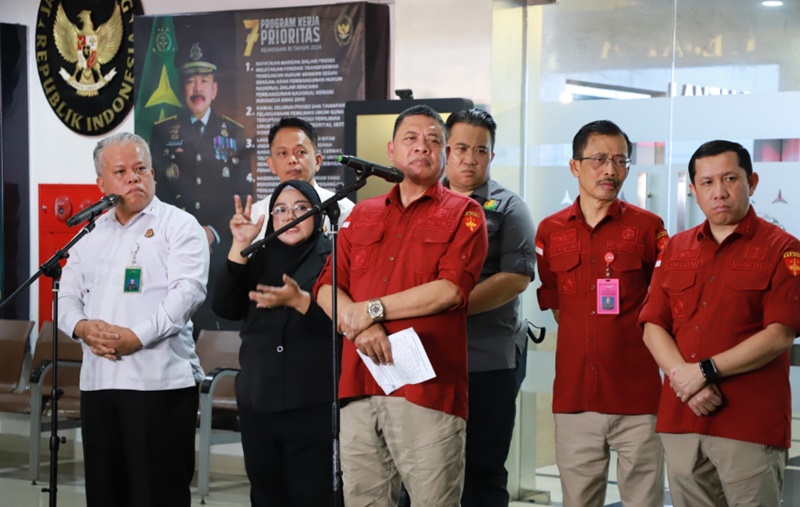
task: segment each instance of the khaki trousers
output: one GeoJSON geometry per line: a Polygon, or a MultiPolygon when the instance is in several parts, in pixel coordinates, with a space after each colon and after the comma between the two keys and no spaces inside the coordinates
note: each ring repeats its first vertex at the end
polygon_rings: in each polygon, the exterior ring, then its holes
{"type": "Polygon", "coordinates": [[[672,434],[660,433],[664,448],[671,496],[676,507],[711,507],[780,506],[784,472],[788,456],[788,450],[754,443],[698,434],[672,434]]]}
{"type": "Polygon", "coordinates": [[[627,507],[650,507],[663,506],[664,481],[663,453],[660,440],[654,432],[655,415],[619,415],[584,412],[575,414],[555,414],[556,459],[561,479],[564,507],[599,507],[604,505],[608,475],[611,447],[617,451],[617,478],[622,504],[627,507]]]}
{"type": "Polygon", "coordinates": [[[459,507],[464,479],[466,420],[452,415],[415,405],[402,398],[381,396],[372,396],[347,403],[341,410],[341,462],[343,474],[343,489],[346,507],[397,507],[401,479],[406,488],[414,507],[459,507]]]}

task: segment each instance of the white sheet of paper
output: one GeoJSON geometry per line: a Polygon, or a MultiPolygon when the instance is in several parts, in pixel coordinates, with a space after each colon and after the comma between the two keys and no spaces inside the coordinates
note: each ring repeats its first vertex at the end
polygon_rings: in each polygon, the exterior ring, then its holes
{"type": "Polygon", "coordinates": [[[359,354],[375,380],[387,395],[404,385],[421,383],[436,376],[426,353],[417,334],[413,328],[408,328],[388,336],[391,347],[393,365],[377,365],[367,356],[358,351],[359,354]]]}

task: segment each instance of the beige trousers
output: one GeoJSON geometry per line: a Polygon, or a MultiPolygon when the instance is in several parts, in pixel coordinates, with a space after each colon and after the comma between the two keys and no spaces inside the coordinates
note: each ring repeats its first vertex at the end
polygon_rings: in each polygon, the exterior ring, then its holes
{"type": "Polygon", "coordinates": [[[664,479],[663,453],[660,440],[654,432],[655,415],[619,415],[584,412],[575,414],[555,414],[556,459],[561,479],[564,507],[599,507],[604,505],[608,475],[611,447],[617,451],[617,478],[622,504],[627,507],[663,507],[664,479]]]}
{"type": "Polygon", "coordinates": [[[449,414],[415,405],[402,398],[381,396],[373,396],[348,403],[341,409],[341,460],[343,475],[343,489],[346,507],[397,507],[401,479],[415,507],[458,507],[463,489],[465,458],[465,420],[449,414]]]}
{"type": "Polygon", "coordinates": [[[754,443],[698,434],[671,434],[663,433],[659,435],[664,445],[670,491],[675,507],[733,507],[780,506],[784,472],[788,456],[788,450],[754,443]]]}

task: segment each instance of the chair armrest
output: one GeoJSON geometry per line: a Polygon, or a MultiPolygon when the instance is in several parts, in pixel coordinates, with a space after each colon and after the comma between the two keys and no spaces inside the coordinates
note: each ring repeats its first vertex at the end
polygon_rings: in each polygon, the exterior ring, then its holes
{"type": "Polygon", "coordinates": [[[231,368],[216,368],[205,374],[205,377],[201,383],[200,389],[202,394],[211,394],[215,386],[223,377],[236,376],[240,370],[231,368]]]}
{"type": "MultiPolygon", "coordinates": [[[[53,366],[53,361],[49,359],[45,359],[33,367],[31,372],[30,381],[31,384],[37,384],[41,382],[45,375],[53,366]]],[[[58,366],[60,367],[65,366],[75,368],[80,368],[82,363],[80,361],[62,360],[58,360],[58,366]]]]}

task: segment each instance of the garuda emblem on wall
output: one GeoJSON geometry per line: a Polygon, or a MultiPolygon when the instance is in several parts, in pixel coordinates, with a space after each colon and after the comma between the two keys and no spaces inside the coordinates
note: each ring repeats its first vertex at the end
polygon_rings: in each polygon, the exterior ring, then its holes
{"type": "Polygon", "coordinates": [[[71,22],[60,3],[53,28],[54,41],[59,52],[66,61],[76,64],[72,74],[62,67],[58,73],[69,85],[76,89],[79,96],[90,97],[98,95],[98,91],[117,75],[116,67],[104,75],[101,66],[111,61],[119,50],[123,37],[123,21],[118,3],[110,19],[95,30],[91,17],[91,11],[83,10],[77,15],[82,25],[80,29],[71,22]]]}

